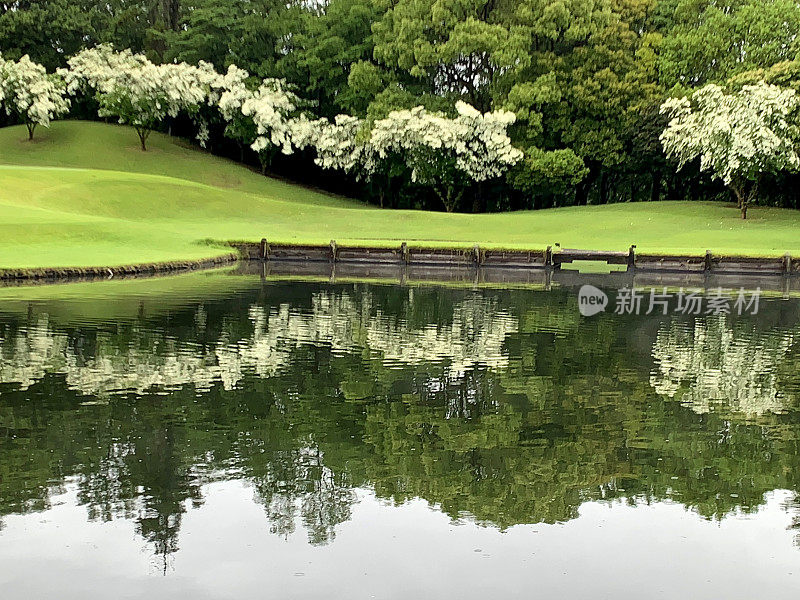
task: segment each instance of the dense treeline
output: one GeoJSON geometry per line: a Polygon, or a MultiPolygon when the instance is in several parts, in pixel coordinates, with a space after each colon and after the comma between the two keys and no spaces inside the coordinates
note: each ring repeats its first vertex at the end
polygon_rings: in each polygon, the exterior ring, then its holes
{"type": "MultiPolygon", "coordinates": [[[[477,184],[460,198],[458,209],[478,211],[674,198],[730,198],[730,191],[699,169],[699,161],[691,161],[680,171],[666,159],[659,138],[668,120],[658,109],[666,100],[713,82],[732,90],[761,81],[800,90],[800,5],[789,0],[730,0],[720,3],[685,0],[524,0],[512,2],[501,0],[332,0],[322,3],[276,2],[272,0],[55,0],[0,3],[0,51],[7,60],[27,55],[50,71],[66,65],[67,58],[83,48],[106,42],[146,54],[153,62],[210,61],[220,72],[232,63],[256,76],[281,78],[294,85],[299,95],[314,102],[313,112],[328,119],[343,112],[369,121],[384,118],[393,110],[422,106],[454,115],[455,101],[463,100],[481,111],[510,110],[517,116],[509,134],[525,156],[502,180],[477,184]]],[[[760,183],[758,199],[764,203],[797,208],[800,179],[791,173],[765,177],[760,183]]],[[[441,207],[441,203],[421,187],[403,184],[385,196],[391,206],[441,207]]],[[[278,159],[273,169],[320,182],[319,173],[309,170],[307,156],[278,159]]],[[[366,182],[348,181],[328,176],[329,184],[354,188],[377,204],[386,191],[366,182]]],[[[238,156],[238,150],[213,127],[209,133],[214,151],[238,156]]],[[[162,125],[180,133],[180,122],[162,125]]],[[[80,117],[82,106],[71,107],[80,117]]]]}

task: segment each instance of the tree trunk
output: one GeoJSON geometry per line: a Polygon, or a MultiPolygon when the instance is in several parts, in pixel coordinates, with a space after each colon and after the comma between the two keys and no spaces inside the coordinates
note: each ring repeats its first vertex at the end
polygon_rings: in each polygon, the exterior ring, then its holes
{"type": "Polygon", "coordinates": [[[735,195],[737,202],[737,206],[741,211],[743,208],[743,195],[744,197],[743,191],[739,185],[735,182],[731,182],[730,186],[735,195]]]}
{"type": "Polygon", "coordinates": [[[484,186],[484,182],[479,182],[476,187],[474,192],[472,208],[472,213],[482,213],[485,209],[485,201],[484,186]]]}
{"type": "Polygon", "coordinates": [[[31,122],[27,122],[26,125],[28,132],[28,141],[32,141],[34,137],[34,131],[36,127],[36,123],[31,122]]]}
{"type": "Polygon", "coordinates": [[[448,187],[445,194],[442,194],[437,188],[436,192],[443,204],[447,213],[452,213],[456,207],[460,198],[460,193],[455,195],[452,188],[448,187]]]}
{"type": "Polygon", "coordinates": [[[747,211],[749,206],[750,200],[756,197],[758,186],[757,180],[753,185],[750,190],[746,190],[746,182],[731,181],[730,186],[734,193],[737,199],[738,207],[741,212],[741,217],[743,220],[747,219],[747,211]]]}
{"type": "Polygon", "coordinates": [[[660,201],[661,190],[660,188],[661,184],[661,180],[660,175],[654,171],[652,174],[652,181],[651,194],[650,201],[660,201]]]}
{"type": "Polygon", "coordinates": [[[588,201],[591,190],[597,177],[597,171],[595,166],[590,166],[589,172],[583,180],[577,184],[576,188],[575,201],[576,205],[583,206],[588,205],[588,201]]]}
{"type": "Polygon", "coordinates": [[[600,204],[604,205],[608,203],[609,193],[609,188],[608,175],[606,171],[602,171],[600,179],[600,187],[599,191],[600,199],[599,197],[600,204]]]}
{"type": "Polygon", "coordinates": [[[589,182],[585,180],[577,184],[575,194],[575,204],[579,206],[583,206],[587,205],[590,186],[589,182]]]}
{"type": "Polygon", "coordinates": [[[139,137],[142,151],[147,151],[146,142],[149,135],[149,130],[142,128],[135,128],[136,131],[139,137]]]}

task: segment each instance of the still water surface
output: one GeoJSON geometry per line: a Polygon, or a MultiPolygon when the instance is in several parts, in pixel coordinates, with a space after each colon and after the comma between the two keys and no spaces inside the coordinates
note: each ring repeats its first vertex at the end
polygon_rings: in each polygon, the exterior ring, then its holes
{"type": "Polygon", "coordinates": [[[0,593],[3,598],[599,598],[797,598],[800,587],[800,304],[797,299],[763,299],[757,316],[579,316],[575,289],[509,290],[354,283],[281,282],[216,274],[150,283],[0,290],[0,593]]]}

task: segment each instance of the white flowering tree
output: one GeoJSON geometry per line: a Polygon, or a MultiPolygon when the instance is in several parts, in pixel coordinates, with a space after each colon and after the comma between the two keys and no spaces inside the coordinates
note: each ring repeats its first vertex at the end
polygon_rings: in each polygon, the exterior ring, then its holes
{"type": "Polygon", "coordinates": [[[797,169],[800,163],[795,147],[798,132],[792,116],[799,104],[794,90],[761,83],[745,86],[739,91],[728,93],[717,85],[709,84],[694,92],[690,98],[673,98],[661,105],[661,112],[671,118],[660,138],[666,155],[678,161],[679,169],[689,162],[699,158],[701,170],[710,172],[714,178],[722,180],[733,192],[737,199],[742,218],[746,219],[748,206],[757,197],[759,181],[764,174],[797,169]]]}
{"type": "Polygon", "coordinates": [[[315,163],[324,169],[340,170],[353,176],[358,180],[367,182],[372,186],[376,186],[381,208],[385,206],[385,198],[391,187],[392,179],[401,175],[407,168],[401,161],[380,160],[376,150],[370,141],[371,133],[363,119],[344,114],[336,115],[334,122],[322,121],[317,124],[317,134],[314,140],[316,154],[315,163]]]}
{"type": "Polygon", "coordinates": [[[322,121],[310,119],[300,111],[302,100],[289,90],[283,80],[269,78],[262,81],[257,89],[250,89],[246,72],[233,67],[227,72],[218,103],[221,114],[227,122],[226,135],[243,145],[247,145],[258,154],[263,174],[276,153],[290,154],[295,150],[314,144],[318,129],[322,121]]]}
{"type": "Polygon", "coordinates": [[[66,87],[62,78],[57,74],[47,74],[43,66],[32,61],[26,54],[17,61],[6,61],[0,55],[0,103],[8,115],[21,121],[27,126],[29,141],[33,139],[35,128],[39,125],[49,127],[51,120],[68,111],[70,104],[66,97],[66,87]]]}
{"type": "Polygon", "coordinates": [[[117,53],[108,44],[81,51],[68,61],[69,69],[63,72],[71,94],[81,91],[94,93],[99,105],[99,115],[116,117],[121,124],[131,125],[138,134],[142,150],[146,150],[146,142],[151,132],[167,117],[175,117],[182,110],[194,117],[202,106],[216,102],[219,76],[207,62],[194,67],[185,63],[156,65],[142,55],[134,54],[127,50],[117,53]]]}
{"type": "Polygon", "coordinates": [[[366,140],[362,134],[364,126],[364,121],[356,117],[344,114],[335,116],[334,122],[325,122],[321,124],[315,142],[317,156],[315,163],[325,169],[335,169],[353,175],[358,179],[369,179],[374,173],[377,167],[375,150],[366,135],[366,140]]]}
{"type": "Polygon", "coordinates": [[[479,182],[498,177],[522,158],[522,152],[513,146],[507,134],[507,127],[515,121],[514,113],[498,111],[482,114],[467,103],[459,102],[456,105],[457,117],[449,118],[441,114],[428,112],[422,106],[409,110],[392,111],[385,119],[377,120],[373,127],[369,142],[380,160],[386,160],[397,155],[410,167],[412,182],[431,186],[449,213],[457,207],[465,189],[474,182],[479,182]]]}
{"type": "Polygon", "coordinates": [[[185,63],[167,64],[162,67],[166,72],[166,87],[173,105],[184,111],[193,121],[197,129],[196,138],[201,147],[207,148],[209,141],[209,124],[219,120],[218,102],[221,94],[222,84],[224,77],[217,72],[212,64],[200,60],[196,67],[185,63]]]}
{"type": "Polygon", "coordinates": [[[250,76],[247,71],[239,68],[235,65],[230,65],[225,74],[220,78],[216,92],[218,96],[216,101],[219,112],[226,124],[225,129],[225,136],[237,142],[240,149],[240,160],[244,161],[244,148],[251,145],[256,137],[256,128],[251,118],[244,116],[241,111],[242,104],[252,95],[253,91],[249,84],[250,76]]]}

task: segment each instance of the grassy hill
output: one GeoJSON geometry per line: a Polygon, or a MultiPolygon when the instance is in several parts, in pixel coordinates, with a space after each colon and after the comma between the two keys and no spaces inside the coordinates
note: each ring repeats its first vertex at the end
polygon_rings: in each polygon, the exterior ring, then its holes
{"type": "Polygon", "coordinates": [[[224,254],[229,250],[200,240],[257,240],[265,237],[274,242],[325,243],[335,238],[340,244],[354,243],[468,245],[539,248],[558,242],[564,247],[622,251],[635,242],[641,251],[741,253],[778,256],[788,251],[800,256],[800,211],[754,207],[747,222],[741,221],[735,206],[716,203],[678,202],[628,204],[481,215],[382,210],[343,198],[267,178],[233,162],[197,150],[179,140],[153,133],[146,153],[139,150],[136,135],[126,127],[97,123],[56,121],[50,129],[37,130],[37,141],[27,143],[24,127],[0,128],[0,268],[105,266],[201,258],[224,254]]]}

